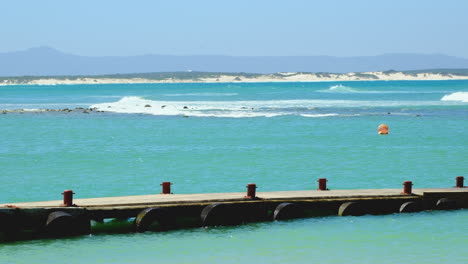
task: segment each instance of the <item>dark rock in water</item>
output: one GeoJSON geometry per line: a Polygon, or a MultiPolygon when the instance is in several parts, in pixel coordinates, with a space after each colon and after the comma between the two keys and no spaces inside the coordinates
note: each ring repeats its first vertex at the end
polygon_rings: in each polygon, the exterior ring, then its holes
{"type": "Polygon", "coordinates": [[[89,114],[90,113],[86,110],[84,110],[83,113],[85,113],[89,114]]]}
{"type": "Polygon", "coordinates": [[[152,107],[152,106],[148,104],[144,106],[145,108],[148,107],[152,107]]]}
{"type": "Polygon", "coordinates": [[[186,106],[184,106],[183,109],[188,109],[188,107],[186,106]]]}
{"type": "Polygon", "coordinates": [[[162,105],[161,107],[163,110],[166,106],[167,105],[162,105]]]}

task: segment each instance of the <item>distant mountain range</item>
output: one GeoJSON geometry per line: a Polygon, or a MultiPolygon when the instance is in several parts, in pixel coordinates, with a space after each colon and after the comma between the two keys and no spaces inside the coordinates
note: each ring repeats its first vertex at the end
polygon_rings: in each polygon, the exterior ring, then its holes
{"type": "Polygon", "coordinates": [[[164,55],[118,56],[109,56],[99,57],[81,56],[64,53],[49,47],[39,47],[17,52],[0,53],[0,76],[49,76],[72,75],[95,75],[158,72],[181,72],[185,71],[214,72],[272,73],[283,72],[322,72],[335,73],[381,71],[395,70],[402,71],[429,69],[468,69],[468,59],[438,54],[387,54],[376,56],[342,57],[322,56],[234,56],[206,55],[186,56],[164,55]]]}

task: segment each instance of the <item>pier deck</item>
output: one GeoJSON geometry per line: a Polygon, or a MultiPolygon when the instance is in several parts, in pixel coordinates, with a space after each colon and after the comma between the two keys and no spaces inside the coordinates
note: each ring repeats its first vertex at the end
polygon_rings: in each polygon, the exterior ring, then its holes
{"type": "MultiPolygon", "coordinates": [[[[104,207],[136,207],[156,205],[174,205],[222,202],[246,202],[253,200],[245,197],[245,193],[212,193],[190,194],[161,194],[130,196],[77,199],[74,200],[74,204],[78,207],[90,209],[104,207]]],[[[344,200],[351,199],[355,200],[364,199],[400,198],[406,198],[418,196],[424,196],[424,194],[437,193],[468,193],[468,188],[436,188],[431,189],[412,189],[412,195],[408,195],[402,194],[402,189],[373,189],[351,190],[333,190],[321,191],[313,190],[289,191],[256,192],[257,200],[263,201],[276,200],[344,200]]],[[[49,208],[62,207],[63,201],[59,200],[51,201],[29,202],[18,203],[0,204],[0,207],[13,206],[26,209],[29,208],[49,208]]]]}
{"type": "Polygon", "coordinates": [[[21,234],[27,234],[32,238],[87,234],[92,233],[92,222],[105,223],[104,219],[133,219],[134,231],[141,232],[148,230],[155,225],[160,230],[218,225],[232,225],[252,222],[291,219],[295,218],[333,215],[348,216],[346,215],[383,214],[413,212],[425,210],[440,210],[468,208],[468,188],[413,189],[410,193],[402,193],[401,189],[336,190],[317,190],[258,192],[251,196],[239,192],[235,193],[171,194],[164,194],[76,199],[72,202],[63,200],[0,204],[0,242],[4,236],[8,240],[25,239],[21,234]]]}

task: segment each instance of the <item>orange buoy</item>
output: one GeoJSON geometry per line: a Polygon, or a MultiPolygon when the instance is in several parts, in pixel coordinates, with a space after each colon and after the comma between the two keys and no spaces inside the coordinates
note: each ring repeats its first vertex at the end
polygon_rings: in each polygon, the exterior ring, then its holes
{"type": "Polygon", "coordinates": [[[380,124],[378,127],[377,132],[378,130],[378,134],[382,134],[385,135],[389,133],[389,129],[388,125],[384,124],[380,124]]]}

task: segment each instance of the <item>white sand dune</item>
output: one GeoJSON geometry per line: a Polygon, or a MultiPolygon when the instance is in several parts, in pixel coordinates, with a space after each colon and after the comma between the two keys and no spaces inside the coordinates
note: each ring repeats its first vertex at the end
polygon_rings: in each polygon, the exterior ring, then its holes
{"type": "Polygon", "coordinates": [[[6,78],[2,81],[0,81],[0,85],[14,85],[18,84],[39,85],[83,84],[105,84],[128,83],[218,83],[216,82],[225,83],[234,82],[238,83],[247,82],[310,82],[333,81],[355,81],[378,80],[461,80],[468,79],[468,76],[432,73],[426,73],[408,74],[401,72],[366,72],[362,73],[346,73],[342,74],[328,73],[282,73],[258,75],[254,77],[250,77],[239,75],[220,75],[215,77],[191,79],[184,79],[168,78],[160,80],[156,80],[140,78],[111,78],[89,77],[83,77],[71,79],[63,79],[46,77],[33,79],[19,82],[17,78],[6,78]]]}

